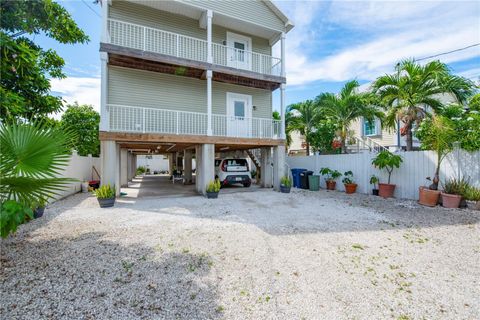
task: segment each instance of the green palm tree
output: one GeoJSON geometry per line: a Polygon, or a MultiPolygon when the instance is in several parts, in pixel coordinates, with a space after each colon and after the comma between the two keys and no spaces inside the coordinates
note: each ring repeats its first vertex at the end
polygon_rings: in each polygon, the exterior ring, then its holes
{"type": "Polygon", "coordinates": [[[404,60],[395,67],[395,73],[378,77],[372,86],[373,93],[377,94],[387,111],[385,119],[385,125],[391,128],[395,128],[398,121],[400,121],[404,124],[403,129],[406,135],[407,151],[412,150],[413,140],[412,128],[414,124],[418,127],[420,123],[430,111],[438,111],[443,105],[441,99],[443,95],[448,95],[455,99],[458,103],[464,104],[468,97],[472,95],[474,90],[474,84],[470,80],[457,76],[451,74],[447,66],[439,61],[434,61],[421,65],[413,60],[404,60]]]}
{"type": "Polygon", "coordinates": [[[57,129],[49,128],[45,125],[39,124],[0,124],[0,143],[1,147],[0,154],[0,199],[2,203],[9,200],[13,200],[25,206],[31,207],[36,202],[54,197],[70,183],[73,179],[59,177],[61,170],[69,163],[72,135],[57,129]]]}
{"type": "Polygon", "coordinates": [[[377,118],[382,119],[383,114],[376,104],[375,97],[370,93],[359,93],[358,90],[359,84],[355,79],[346,83],[338,95],[331,93],[323,93],[317,97],[315,103],[318,105],[321,116],[329,119],[335,123],[339,129],[339,136],[341,141],[342,153],[346,153],[346,141],[348,134],[349,128],[354,121],[361,117],[363,117],[369,121],[373,121],[377,118]]]}
{"type": "Polygon", "coordinates": [[[299,131],[301,135],[305,136],[306,144],[306,154],[309,155],[310,151],[310,143],[311,135],[315,129],[314,129],[319,119],[319,114],[317,105],[315,104],[313,100],[306,100],[306,101],[290,105],[287,107],[286,118],[286,132],[288,135],[293,131],[299,131]]]}

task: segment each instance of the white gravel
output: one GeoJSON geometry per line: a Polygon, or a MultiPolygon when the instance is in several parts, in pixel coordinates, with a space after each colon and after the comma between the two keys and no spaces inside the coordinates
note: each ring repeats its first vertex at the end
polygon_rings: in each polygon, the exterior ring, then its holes
{"type": "Polygon", "coordinates": [[[479,211],[421,207],[411,201],[385,200],[372,196],[325,192],[295,191],[287,195],[267,190],[221,195],[216,201],[199,197],[161,199],[149,198],[118,201],[114,209],[99,209],[95,199],[88,195],[79,194],[54,204],[46,210],[44,217],[22,226],[16,235],[1,242],[0,296],[0,314],[2,319],[338,319],[480,319],[480,215],[479,211]]]}

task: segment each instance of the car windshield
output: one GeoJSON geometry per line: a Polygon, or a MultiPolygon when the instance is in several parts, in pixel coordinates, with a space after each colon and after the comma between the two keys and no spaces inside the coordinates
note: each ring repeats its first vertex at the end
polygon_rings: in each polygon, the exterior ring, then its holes
{"type": "Polygon", "coordinates": [[[225,160],[227,166],[247,166],[247,161],[244,159],[229,159],[225,160]]]}

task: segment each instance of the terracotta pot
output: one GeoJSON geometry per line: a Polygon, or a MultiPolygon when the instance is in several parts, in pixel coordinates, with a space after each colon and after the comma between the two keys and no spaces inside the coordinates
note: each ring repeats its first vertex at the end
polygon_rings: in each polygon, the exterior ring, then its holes
{"type": "Polygon", "coordinates": [[[441,192],[437,190],[431,190],[425,187],[419,187],[419,204],[426,206],[435,207],[439,201],[439,197],[441,192]]]}
{"type": "Polygon", "coordinates": [[[462,198],[462,196],[458,195],[442,193],[442,203],[443,207],[448,208],[459,208],[460,203],[462,198]]]}
{"type": "Polygon", "coordinates": [[[335,190],[336,188],[336,181],[331,180],[327,180],[326,183],[327,190],[335,190]]]}
{"type": "Polygon", "coordinates": [[[379,183],[379,196],[383,197],[384,198],[389,198],[393,197],[396,185],[395,184],[391,184],[379,183]]]}
{"type": "Polygon", "coordinates": [[[345,192],[348,194],[352,194],[356,192],[357,184],[344,184],[345,188],[345,192]]]}

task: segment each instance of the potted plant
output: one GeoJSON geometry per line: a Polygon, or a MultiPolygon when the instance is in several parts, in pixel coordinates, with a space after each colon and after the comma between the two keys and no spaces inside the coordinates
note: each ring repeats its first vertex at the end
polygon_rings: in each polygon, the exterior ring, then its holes
{"type": "Polygon", "coordinates": [[[113,207],[115,202],[115,196],[116,192],[115,190],[115,186],[112,187],[110,184],[106,184],[101,186],[97,189],[94,192],[95,195],[101,208],[113,207]]]}
{"type": "Polygon", "coordinates": [[[443,192],[441,193],[442,199],[442,206],[448,208],[458,208],[462,199],[462,196],[466,194],[467,190],[469,187],[468,180],[464,179],[458,179],[452,178],[445,181],[443,185],[443,192]]]}
{"type": "Polygon", "coordinates": [[[477,188],[473,186],[469,186],[466,191],[465,197],[467,200],[472,201],[474,202],[473,209],[480,210],[480,188],[477,188]]]}
{"type": "Polygon", "coordinates": [[[326,186],[328,190],[335,190],[336,188],[336,182],[335,180],[339,178],[342,174],[339,171],[330,169],[325,167],[320,169],[320,174],[323,176],[325,176],[326,186]]]}
{"type": "Polygon", "coordinates": [[[357,186],[353,179],[353,173],[352,171],[348,171],[344,173],[344,177],[342,181],[343,182],[345,187],[345,191],[347,194],[351,194],[355,193],[357,186]]]}
{"type": "Polygon", "coordinates": [[[379,178],[377,176],[373,175],[370,178],[370,184],[373,185],[372,194],[376,196],[380,195],[379,194],[378,186],[379,178]]]}
{"type": "Polygon", "coordinates": [[[218,195],[221,187],[220,180],[218,179],[214,179],[216,180],[210,181],[207,185],[206,194],[208,199],[214,199],[218,198],[218,195]]]}
{"type": "Polygon", "coordinates": [[[290,193],[291,188],[292,184],[292,181],[289,176],[285,176],[281,178],[280,183],[280,189],[281,193],[290,193]]]}
{"type": "Polygon", "coordinates": [[[440,167],[443,160],[454,148],[454,144],[458,138],[457,133],[454,129],[451,120],[444,116],[436,115],[422,121],[421,125],[415,134],[420,141],[422,149],[435,151],[437,158],[436,169],[431,183],[428,188],[424,187],[419,187],[419,204],[435,206],[437,204],[440,193],[438,190],[440,167]],[[424,201],[429,197],[431,202],[424,201]],[[437,200],[434,204],[435,198],[437,200]]]}
{"type": "Polygon", "coordinates": [[[453,178],[447,180],[443,183],[442,204],[445,208],[458,208],[462,199],[462,194],[465,194],[466,188],[463,180],[458,180],[453,178]]]}
{"type": "Polygon", "coordinates": [[[387,150],[385,150],[378,153],[376,157],[372,160],[372,164],[377,168],[381,170],[385,169],[388,174],[388,183],[378,183],[379,189],[379,196],[386,198],[393,197],[396,185],[390,183],[391,179],[391,175],[394,168],[399,168],[403,160],[401,156],[394,154],[387,150]]]}
{"type": "Polygon", "coordinates": [[[38,201],[34,203],[33,216],[35,219],[39,218],[43,216],[44,212],[47,202],[45,198],[41,197],[38,201]]]}
{"type": "MultiPolygon", "coordinates": [[[[439,200],[440,194],[441,192],[437,190],[429,189],[432,185],[431,183],[430,187],[423,186],[419,187],[419,203],[426,206],[435,207],[437,204],[439,200]]],[[[425,178],[429,181],[431,181],[430,177],[425,178]]]]}

